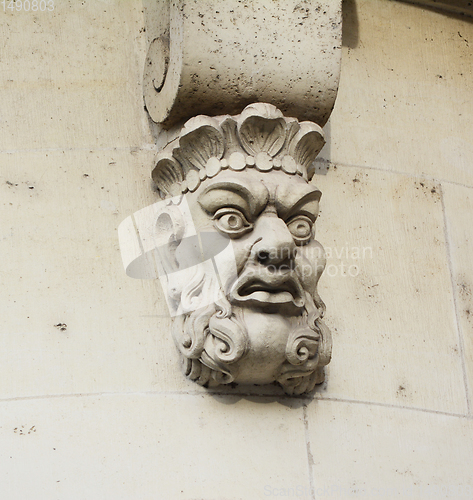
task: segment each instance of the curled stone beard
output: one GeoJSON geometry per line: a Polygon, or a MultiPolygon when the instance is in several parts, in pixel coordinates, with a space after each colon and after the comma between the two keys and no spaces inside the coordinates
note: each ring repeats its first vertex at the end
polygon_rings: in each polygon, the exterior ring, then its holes
{"type": "Polygon", "coordinates": [[[329,363],[331,355],[331,336],[330,331],[322,320],[325,309],[325,305],[316,292],[313,296],[306,292],[305,310],[299,318],[298,325],[290,332],[286,346],[286,359],[276,379],[288,395],[299,395],[313,391],[315,385],[324,382],[324,366],[329,363]]]}
{"type": "MultiPolygon", "coordinates": [[[[180,315],[174,318],[172,333],[181,357],[183,371],[187,377],[201,385],[210,387],[233,382],[238,377],[238,363],[251,348],[251,341],[240,308],[233,308],[228,300],[218,291],[219,287],[215,277],[207,275],[202,268],[198,267],[193,277],[182,288],[180,295],[180,315]],[[195,305],[203,305],[196,309],[195,305]]],[[[321,319],[326,308],[317,293],[311,294],[306,292],[304,311],[297,318],[295,327],[288,335],[285,351],[285,359],[275,379],[289,395],[299,395],[312,391],[316,384],[322,383],[324,379],[323,367],[330,361],[331,345],[330,332],[321,319]]]]}
{"type": "Polygon", "coordinates": [[[172,331],[175,342],[180,352],[183,366],[184,373],[192,380],[201,385],[214,386],[233,382],[237,374],[237,361],[243,357],[249,348],[249,339],[247,331],[239,315],[234,313],[229,302],[222,294],[215,300],[218,287],[216,280],[213,276],[206,275],[203,268],[199,267],[190,282],[183,287],[180,298],[182,314],[175,318],[172,331]],[[194,310],[190,311],[189,306],[196,303],[205,305],[194,310]]]}

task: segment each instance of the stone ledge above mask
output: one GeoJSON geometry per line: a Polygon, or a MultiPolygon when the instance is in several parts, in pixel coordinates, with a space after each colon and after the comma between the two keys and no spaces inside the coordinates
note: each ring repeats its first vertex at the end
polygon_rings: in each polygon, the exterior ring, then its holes
{"type": "Polygon", "coordinates": [[[321,0],[315,3],[296,0],[249,1],[227,0],[183,1],[155,0],[146,9],[147,31],[151,36],[144,72],[144,96],[146,107],[153,121],[168,128],[198,114],[215,115],[239,113],[247,105],[253,102],[269,102],[277,106],[284,114],[324,125],[332,110],[337,93],[340,71],[341,49],[341,0],[321,0]]]}

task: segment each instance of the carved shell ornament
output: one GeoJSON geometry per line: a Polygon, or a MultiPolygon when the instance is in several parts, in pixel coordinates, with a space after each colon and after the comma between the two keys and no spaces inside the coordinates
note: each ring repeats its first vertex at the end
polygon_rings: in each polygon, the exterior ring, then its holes
{"type": "Polygon", "coordinates": [[[194,192],[205,179],[214,177],[221,171],[227,169],[239,171],[249,168],[254,168],[261,172],[280,170],[289,175],[299,175],[308,181],[313,177],[314,171],[313,162],[325,143],[324,133],[321,127],[312,122],[300,122],[296,119],[284,117],[280,110],[271,104],[257,103],[246,107],[240,115],[232,117],[227,115],[218,117],[198,116],[191,119],[186,122],[178,137],[157,154],[152,177],[159,189],[162,197],[175,196],[189,191],[194,192]]]}

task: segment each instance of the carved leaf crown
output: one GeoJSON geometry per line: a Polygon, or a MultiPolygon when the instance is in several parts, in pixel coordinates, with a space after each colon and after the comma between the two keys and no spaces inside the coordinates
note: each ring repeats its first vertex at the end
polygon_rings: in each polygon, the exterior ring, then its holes
{"type": "Polygon", "coordinates": [[[314,173],[313,162],[325,143],[324,133],[320,126],[312,122],[299,122],[296,118],[285,118],[281,111],[271,104],[257,103],[246,107],[241,114],[233,117],[228,115],[218,117],[198,116],[187,121],[181,131],[178,137],[157,154],[152,176],[163,198],[169,196],[175,196],[188,191],[194,192],[204,180],[215,176],[224,169],[239,171],[248,168],[254,168],[262,172],[279,169],[289,175],[298,175],[309,181],[314,173]]]}

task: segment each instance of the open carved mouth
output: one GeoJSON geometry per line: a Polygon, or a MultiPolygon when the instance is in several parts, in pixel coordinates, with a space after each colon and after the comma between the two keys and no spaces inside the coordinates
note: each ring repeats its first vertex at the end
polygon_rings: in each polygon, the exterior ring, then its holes
{"type": "Polygon", "coordinates": [[[233,286],[230,294],[233,301],[251,303],[255,305],[292,305],[298,308],[302,308],[304,304],[302,287],[291,275],[285,274],[270,274],[264,279],[253,276],[244,276],[233,286]]]}

